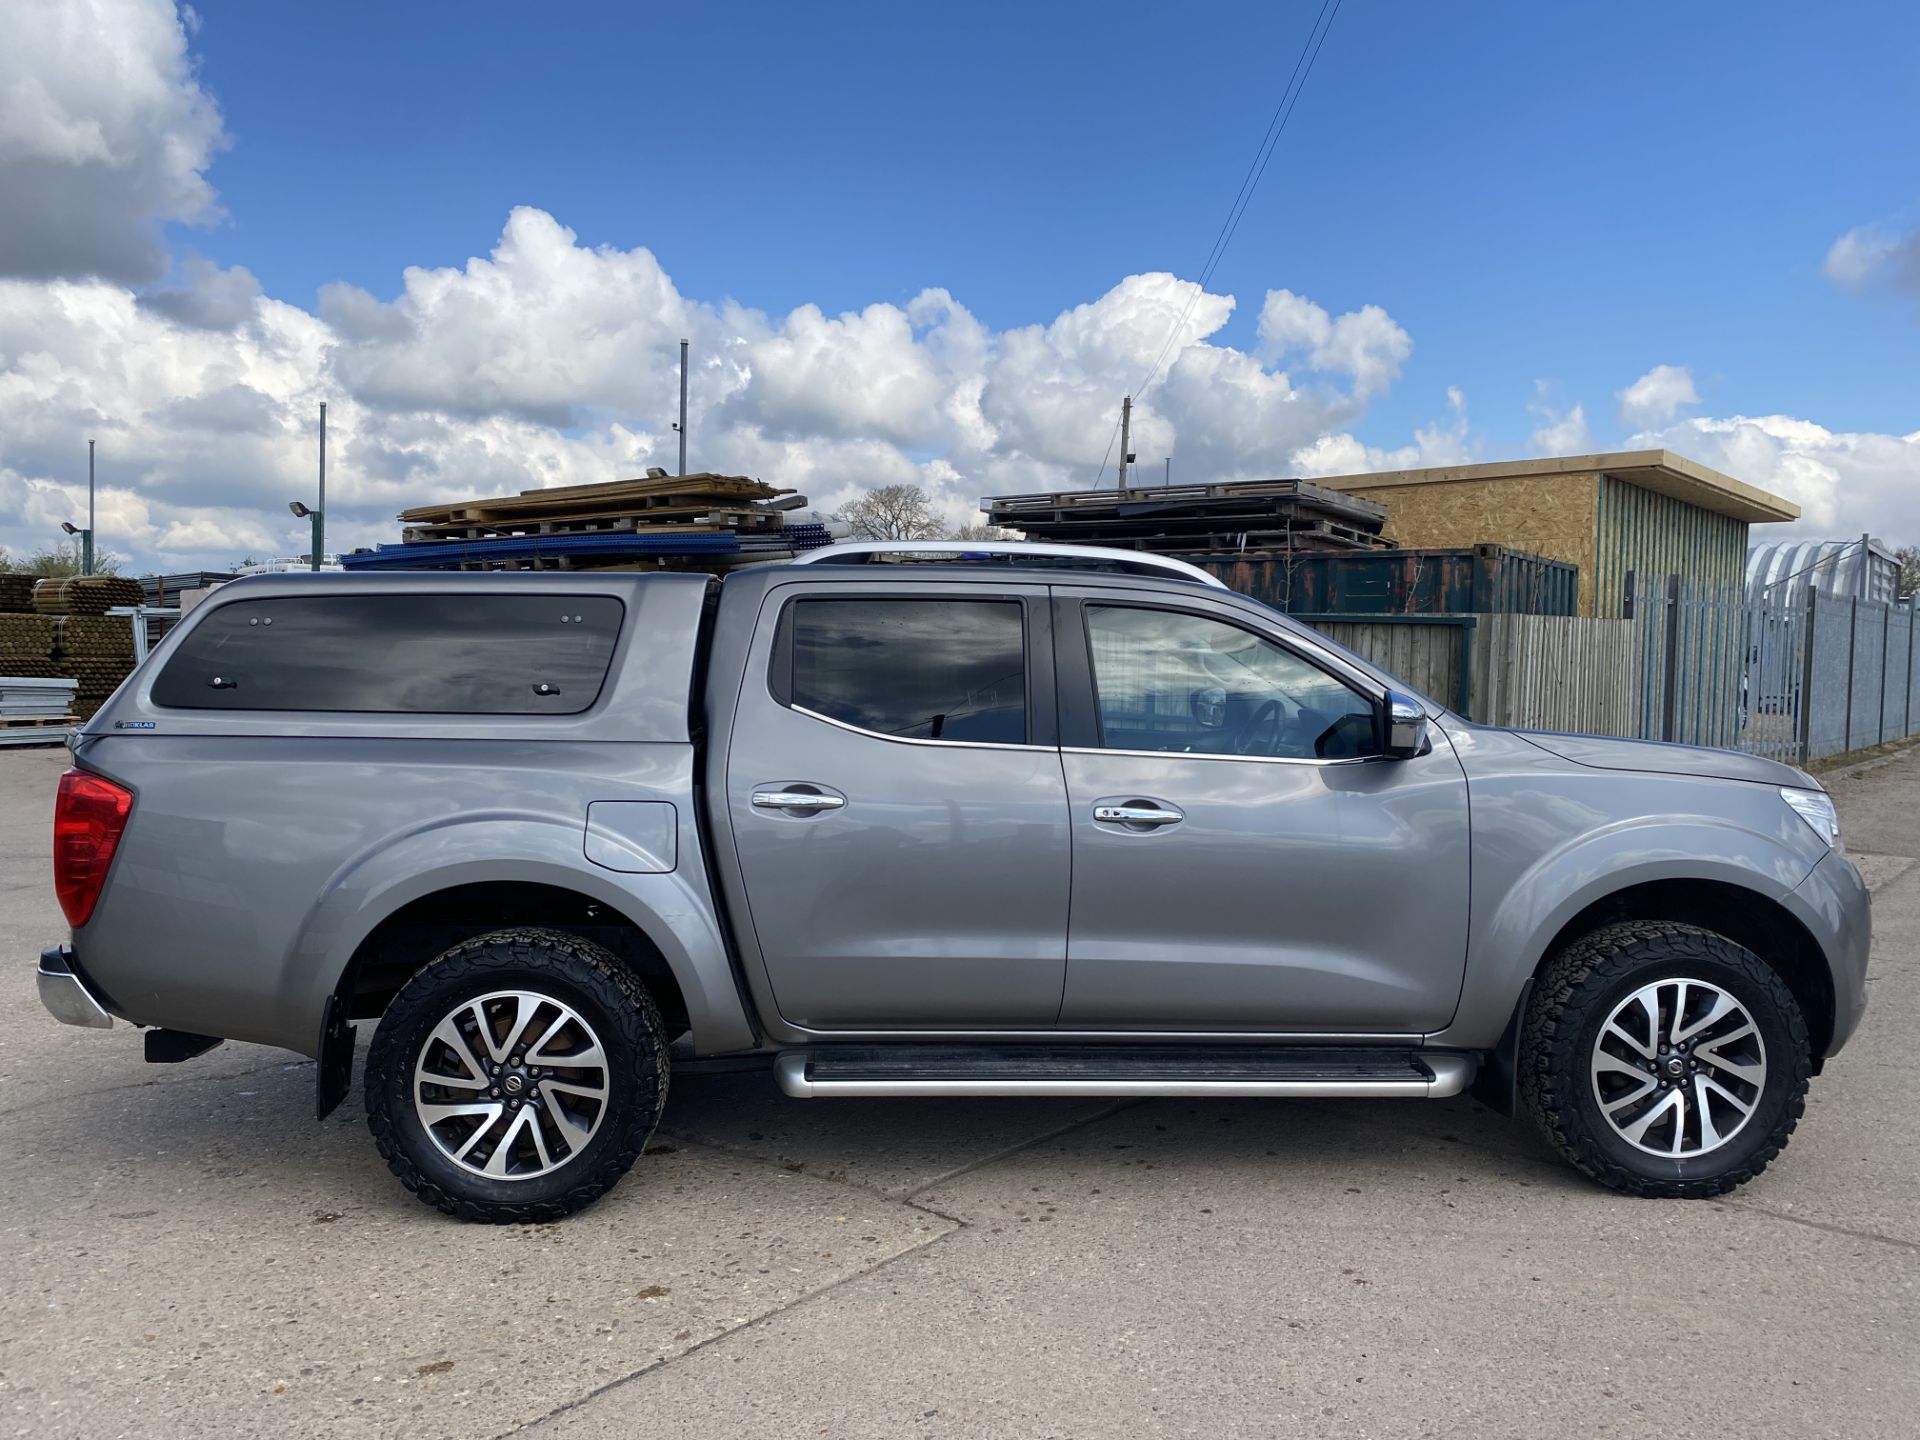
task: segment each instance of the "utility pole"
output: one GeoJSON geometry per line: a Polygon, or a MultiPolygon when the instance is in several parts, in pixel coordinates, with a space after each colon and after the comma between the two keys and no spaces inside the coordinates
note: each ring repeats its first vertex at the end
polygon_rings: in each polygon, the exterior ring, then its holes
{"type": "Polygon", "coordinates": [[[1170,455],[1164,458],[1163,487],[1170,487],[1170,455]]]}
{"type": "Polygon", "coordinates": [[[89,502],[87,527],[83,533],[82,575],[93,574],[93,561],[95,513],[95,440],[89,438],[89,502]]]}
{"type": "Polygon", "coordinates": [[[679,420],[676,427],[679,438],[679,455],[678,474],[684,477],[687,473],[687,428],[688,366],[689,341],[683,337],[680,342],[680,369],[679,420]]]}
{"type": "Polygon", "coordinates": [[[1123,400],[1120,441],[1120,454],[1118,474],[1119,489],[1123,492],[1127,489],[1127,479],[1129,463],[1132,457],[1129,453],[1131,398],[1127,395],[1123,400]]]}
{"type": "Polygon", "coordinates": [[[320,402],[319,413],[319,448],[318,505],[311,515],[312,534],[311,543],[311,570],[317,572],[321,570],[324,547],[324,522],[326,466],[326,402],[320,402]]]}

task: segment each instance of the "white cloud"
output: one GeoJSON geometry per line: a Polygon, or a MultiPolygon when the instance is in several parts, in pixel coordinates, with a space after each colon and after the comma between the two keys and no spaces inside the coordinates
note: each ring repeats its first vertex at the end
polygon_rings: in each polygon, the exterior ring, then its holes
{"type": "Polygon", "coordinates": [[[1594,439],[1584,413],[1584,406],[1578,403],[1562,412],[1541,399],[1528,408],[1542,423],[1530,434],[1530,454],[1540,456],[1559,456],[1591,453],[1594,449],[1594,439]]]}
{"type": "Polygon", "coordinates": [[[167,221],[203,222],[217,215],[215,195],[203,172],[225,140],[219,111],[198,83],[189,60],[185,30],[170,0],[13,0],[6,8],[4,42],[0,44],[0,274],[46,278],[98,275],[132,283],[157,279],[167,266],[158,228],[167,221]]]}
{"type": "Polygon", "coordinates": [[[1830,280],[1844,288],[1857,291],[1884,285],[1907,291],[1920,291],[1920,227],[1901,228],[1881,222],[1855,228],[1840,236],[1830,248],[1821,268],[1830,280]]]}
{"type": "Polygon", "coordinates": [[[1379,306],[1368,305],[1333,319],[1322,306],[1282,288],[1268,293],[1259,318],[1258,332],[1262,358],[1276,361],[1296,352],[1307,355],[1313,369],[1350,376],[1357,396],[1375,393],[1395,379],[1412,349],[1412,338],[1379,306]]]}
{"type": "Polygon", "coordinates": [[[85,439],[100,440],[100,542],[149,566],[219,565],[264,549],[297,554],[307,538],[284,504],[312,492],[317,404],[330,402],[329,541],[339,547],[397,539],[396,511],[437,498],[615,478],[673,459],[679,337],[693,340],[690,459],[695,466],[759,475],[835,507],[872,484],[906,480],[925,485],[950,522],[975,521],[981,494],[1090,483],[1113,431],[1120,397],[1146,374],[1183,314],[1159,380],[1135,403],[1133,447],[1147,468],[1171,454],[1178,472],[1223,479],[1288,473],[1302,448],[1356,423],[1407,347],[1402,330],[1373,306],[1333,319],[1290,374],[1214,339],[1236,303],[1169,274],[1134,275],[1046,322],[992,332],[944,289],[833,316],[807,304],[781,316],[684,297],[649,250],[589,247],[544,211],[515,209],[490,253],[459,268],[409,269],[390,301],[348,286],[327,289],[317,315],[262,295],[251,273],[189,259],[174,286],[142,295],[110,281],[0,282],[0,544],[31,549],[83,504],[85,439]]]}
{"type": "Polygon", "coordinates": [[[1756,531],[1756,537],[1773,538],[1796,534],[1836,539],[1870,532],[1895,544],[1920,543],[1920,430],[1905,435],[1835,432],[1805,419],[1771,416],[1685,419],[1667,427],[1635,434],[1626,442],[1630,448],[1664,447],[1799,503],[1803,518],[1792,526],[1770,525],[1756,531]]]}
{"type": "Polygon", "coordinates": [[[1668,423],[1675,419],[1682,407],[1700,403],[1688,368],[1662,364],[1655,366],[1617,394],[1621,423],[1629,427],[1647,428],[1668,423]]]}

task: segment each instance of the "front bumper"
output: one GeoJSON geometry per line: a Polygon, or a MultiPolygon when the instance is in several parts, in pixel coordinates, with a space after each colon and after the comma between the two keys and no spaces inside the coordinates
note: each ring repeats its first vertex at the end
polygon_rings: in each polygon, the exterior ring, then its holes
{"type": "Polygon", "coordinates": [[[1794,893],[1795,908],[1826,956],[1832,981],[1834,1002],[1833,1031],[1824,1053],[1829,1056],[1838,1052],[1858,1027],[1866,1006],[1866,979],[1872,932],[1870,896],[1856,867],[1842,854],[1834,851],[1822,859],[1794,893]]]}
{"type": "Polygon", "coordinates": [[[36,978],[39,997],[43,1005],[57,1020],[70,1025],[106,1029],[113,1028],[113,1019],[73,966],[73,948],[69,945],[49,946],[41,952],[36,978]]]}

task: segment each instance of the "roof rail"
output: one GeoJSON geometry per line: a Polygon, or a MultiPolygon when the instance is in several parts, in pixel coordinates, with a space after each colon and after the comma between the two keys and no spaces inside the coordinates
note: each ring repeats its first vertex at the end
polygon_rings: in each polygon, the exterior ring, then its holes
{"type": "Polygon", "coordinates": [[[1122,549],[1081,545],[999,541],[922,540],[918,541],[861,541],[839,542],[807,551],[793,558],[792,564],[871,563],[881,555],[947,555],[962,559],[1007,556],[1017,565],[1019,558],[1078,561],[1082,568],[1138,575],[1155,575],[1227,590],[1223,581],[1199,567],[1173,557],[1122,549]]]}

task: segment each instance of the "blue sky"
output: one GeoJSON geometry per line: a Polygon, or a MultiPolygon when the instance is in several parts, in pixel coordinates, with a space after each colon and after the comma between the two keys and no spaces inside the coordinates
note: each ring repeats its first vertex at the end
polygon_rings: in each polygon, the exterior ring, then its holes
{"type": "MultiPolygon", "coordinates": [[[[1047,317],[1137,270],[1196,274],[1318,5],[560,6],[346,4],[314,11],[211,0],[195,46],[236,142],[211,168],[232,223],[184,241],[259,275],[268,292],[304,303],[337,278],[390,297],[406,264],[457,265],[487,245],[512,205],[546,208],[591,244],[650,247],[685,292],[781,311],[811,301],[832,313],[942,285],[996,329],[1047,317]]],[[[1386,445],[1443,411],[1445,387],[1461,384],[1491,437],[1524,446],[1536,380],[1550,379],[1608,435],[1612,392],[1657,363],[1687,364],[1707,405],[1719,411],[1814,413],[1834,429],[1912,429],[1920,339],[1910,305],[1863,303],[1825,280],[1819,264],[1838,234],[1920,200],[1920,6],[1794,5],[1415,5],[1350,0],[1212,287],[1244,298],[1222,340],[1250,341],[1259,294],[1282,284],[1334,310],[1379,303],[1416,337],[1401,383],[1371,411],[1362,436],[1386,445]]]]}
{"type": "Polygon", "coordinates": [[[677,335],[696,336],[695,461],[800,485],[828,504],[890,479],[923,482],[957,521],[980,493],[1090,482],[1117,403],[1182,313],[1192,317],[1142,412],[1142,461],[1170,450],[1182,476],[1313,473],[1662,443],[1801,501],[1813,531],[1920,540],[1920,171],[1920,8],[1882,5],[1421,4],[1344,0],[1302,99],[1204,297],[1191,287],[1321,5],[690,6],[338,3],[323,10],[227,0],[21,0],[10,54],[0,54],[0,184],[21,203],[0,229],[0,545],[26,545],[72,503],[74,435],[102,434],[123,551],[166,564],[299,544],[282,493],[304,483],[317,400],[332,404],[343,543],[390,539],[399,505],[475,490],[610,477],[665,456],[677,335]]]}

